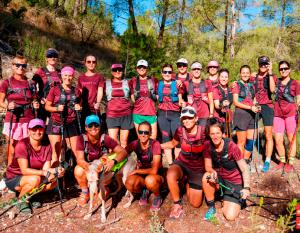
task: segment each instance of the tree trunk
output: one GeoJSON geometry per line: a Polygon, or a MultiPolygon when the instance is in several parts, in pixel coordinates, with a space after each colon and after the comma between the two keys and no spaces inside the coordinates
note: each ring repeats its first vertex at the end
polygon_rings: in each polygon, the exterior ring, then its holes
{"type": "Polygon", "coordinates": [[[224,28],[224,35],[223,50],[223,56],[224,58],[227,53],[227,49],[228,33],[228,14],[229,4],[229,0],[226,0],[225,11],[225,20],[223,21],[225,21],[224,25],[225,23],[224,28]]]}
{"type": "Polygon", "coordinates": [[[132,25],[133,34],[138,35],[138,31],[136,22],[134,12],[133,2],[132,0],[128,0],[129,11],[130,19],[131,27],[132,25]]]}
{"type": "Polygon", "coordinates": [[[75,0],[74,10],[73,15],[73,17],[77,17],[78,13],[80,10],[81,0],[75,0]]]}
{"type": "Polygon", "coordinates": [[[87,12],[88,0],[83,0],[82,3],[82,14],[86,14],[87,12]]]}
{"type": "Polygon", "coordinates": [[[282,9],[281,24],[281,28],[280,26],[281,30],[284,30],[285,24],[285,18],[286,6],[287,0],[283,0],[282,9]]]}
{"type": "Polygon", "coordinates": [[[230,44],[230,58],[233,59],[234,59],[235,55],[234,40],[235,40],[236,30],[236,11],[235,0],[231,0],[231,27],[230,44]]]}
{"type": "Polygon", "coordinates": [[[54,0],[53,3],[53,8],[55,9],[59,7],[59,0],[54,0]]]}
{"type": "Polygon", "coordinates": [[[177,51],[178,55],[180,54],[181,50],[181,46],[183,30],[183,22],[185,10],[186,5],[186,1],[184,0],[182,0],[182,3],[180,13],[178,24],[178,28],[177,45],[177,51]]]}
{"type": "Polygon", "coordinates": [[[165,29],[165,25],[166,23],[168,10],[169,4],[169,0],[164,0],[163,6],[163,10],[162,19],[160,27],[158,39],[157,43],[158,47],[161,47],[163,41],[163,37],[165,29]]]}

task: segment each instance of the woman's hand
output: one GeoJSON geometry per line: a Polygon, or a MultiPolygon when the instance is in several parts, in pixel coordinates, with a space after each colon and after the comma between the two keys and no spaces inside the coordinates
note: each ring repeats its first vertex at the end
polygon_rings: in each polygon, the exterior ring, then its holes
{"type": "Polygon", "coordinates": [[[241,198],[245,200],[250,196],[250,190],[246,189],[242,189],[240,192],[241,194],[241,198]]]}
{"type": "Polygon", "coordinates": [[[254,105],[252,106],[251,106],[250,110],[255,113],[258,113],[260,111],[258,107],[254,105]]]}
{"type": "Polygon", "coordinates": [[[75,111],[80,111],[81,109],[81,108],[80,104],[75,104],[74,107],[75,111]]]}
{"type": "Polygon", "coordinates": [[[56,107],[56,111],[59,112],[63,112],[64,108],[64,105],[59,105],[56,107]]]}
{"type": "Polygon", "coordinates": [[[7,106],[8,111],[9,110],[12,110],[16,108],[16,104],[13,100],[12,102],[9,102],[7,106]]]}
{"type": "Polygon", "coordinates": [[[100,108],[100,102],[96,102],[98,103],[94,103],[94,106],[95,110],[99,110],[100,108]]]}

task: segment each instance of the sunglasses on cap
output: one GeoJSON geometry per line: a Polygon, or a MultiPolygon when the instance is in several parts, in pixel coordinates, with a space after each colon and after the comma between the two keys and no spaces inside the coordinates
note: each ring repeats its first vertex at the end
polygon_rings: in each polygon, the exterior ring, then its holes
{"type": "Polygon", "coordinates": [[[162,71],[163,74],[172,74],[172,71],[162,71]]]}
{"type": "Polygon", "coordinates": [[[187,67],[188,65],[184,63],[177,63],[177,66],[178,68],[183,67],[187,67]]]}
{"type": "Polygon", "coordinates": [[[30,130],[36,132],[38,130],[40,130],[45,129],[41,126],[38,125],[34,127],[29,129],[30,130]]]}
{"type": "Polygon", "coordinates": [[[94,128],[92,127],[97,128],[100,126],[98,123],[97,123],[94,122],[87,125],[88,128],[94,128]]]}
{"type": "Polygon", "coordinates": [[[150,135],[150,131],[148,131],[138,130],[138,134],[140,135],[144,135],[142,134],[146,135],[150,135]]]}
{"type": "Polygon", "coordinates": [[[183,114],[188,113],[195,115],[196,113],[194,110],[190,109],[184,109],[180,112],[183,114]]]}
{"type": "Polygon", "coordinates": [[[26,64],[18,63],[14,63],[14,65],[18,68],[22,67],[20,68],[25,69],[27,68],[27,64],[25,63],[26,64]]]}
{"type": "Polygon", "coordinates": [[[290,70],[290,68],[288,67],[282,67],[284,68],[279,68],[279,71],[283,71],[290,70]]]}
{"type": "Polygon", "coordinates": [[[208,67],[209,69],[212,68],[218,69],[220,67],[216,66],[210,66],[208,67]]]}
{"type": "Polygon", "coordinates": [[[96,60],[90,61],[92,60],[87,60],[86,63],[89,64],[96,64],[96,60]]]}
{"type": "Polygon", "coordinates": [[[114,68],[113,67],[112,72],[123,72],[123,69],[121,68],[114,68]]]}
{"type": "Polygon", "coordinates": [[[201,71],[203,69],[197,68],[195,68],[191,70],[195,71],[201,71]]]}
{"type": "Polygon", "coordinates": [[[147,67],[142,65],[138,66],[137,65],[137,69],[147,69],[147,67]]]}

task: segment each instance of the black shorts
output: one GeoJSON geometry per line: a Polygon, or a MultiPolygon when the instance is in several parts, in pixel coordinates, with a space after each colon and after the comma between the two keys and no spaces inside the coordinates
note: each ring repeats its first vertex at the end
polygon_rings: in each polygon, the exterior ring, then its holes
{"type": "Polygon", "coordinates": [[[255,125],[255,113],[249,110],[239,109],[241,108],[236,108],[234,113],[233,122],[233,128],[238,131],[245,131],[249,129],[254,129],[255,125]]]}
{"type": "Polygon", "coordinates": [[[9,190],[16,192],[18,192],[18,191],[14,189],[19,186],[20,186],[20,181],[22,177],[21,175],[17,176],[13,177],[15,178],[7,179],[5,176],[4,179],[5,183],[9,190]]]}
{"type": "Polygon", "coordinates": [[[181,123],[180,118],[180,112],[172,111],[167,111],[159,110],[158,115],[158,122],[159,128],[161,132],[162,138],[162,143],[172,140],[173,137],[177,128],[179,127],[181,123]]]}
{"type": "Polygon", "coordinates": [[[274,110],[273,108],[268,106],[269,105],[261,105],[260,119],[261,118],[262,118],[264,126],[273,126],[274,114],[274,110]]]}
{"type": "MultiPolygon", "coordinates": [[[[77,120],[76,120],[72,122],[67,124],[64,124],[63,128],[64,132],[64,137],[67,138],[68,138],[80,135],[79,129],[78,126],[77,120]]],[[[61,127],[60,125],[56,125],[52,120],[53,119],[50,119],[47,127],[46,132],[49,135],[61,135],[61,127]]]]}
{"type": "Polygon", "coordinates": [[[178,165],[182,170],[184,175],[188,176],[187,177],[187,181],[189,185],[190,188],[197,190],[202,190],[202,178],[204,174],[204,173],[198,171],[192,170],[189,168],[182,162],[178,160],[176,160],[172,163],[178,165]]]}
{"type": "Polygon", "coordinates": [[[224,201],[226,201],[238,204],[242,207],[241,208],[245,207],[245,200],[241,199],[241,195],[240,192],[243,188],[243,186],[239,184],[235,184],[225,180],[219,176],[218,177],[219,182],[220,182],[227,187],[228,187],[235,191],[233,193],[232,191],[225,189],[226,188],[220,186],[218,192],[217,196],[218,195],[222,197],[224,201]],[[223,193],[223,196],[220,195],[223,193]],[[222,192],[221,190],[222,188],[222,192]]]}
{"type": "Polygon", "coordinates": [[[130,114],[125,116],[113,118],[111,117],[106,117],[107,128],[109,129],[114,128],[119,128],[123,130],[129,130],[133,128],[134,127],[133,125],[132,114],[130,114]]]}

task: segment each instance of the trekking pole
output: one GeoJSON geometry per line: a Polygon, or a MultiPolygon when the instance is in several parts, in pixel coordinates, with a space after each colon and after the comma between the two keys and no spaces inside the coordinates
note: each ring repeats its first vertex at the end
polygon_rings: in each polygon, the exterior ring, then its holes
{"type": "Polygon", "coordinates": [[[61,212],[62,212],[65,217],[66,215],[66,214],[63,208],[63,202],[62,193],[60,187],[60,183],[58,175],[58,167],[56,167],[55,170],[55,175],[57,184],[58,194],[59,192],[60,206],[61,212]]]}
{"type": "Polygon", "coordinates": [[[255,113],[254,126],[253,140],[252,153],[252,164],[255,163],[254,164],[256,172],[258,177],[259,177],[258,167],[257,166],[257,162],[256,162],[254,163],[254,159],[255,159],[254,152],[255,143],[254,143],[256,138],[258,125],[257,119],[258,113],[255,113]]]}
{"type": "Polygon", "coordinates": [[[82,133],[81,120],[80,122],[81,117],[80,110],[75,110],[77,119],[77,121],[79,129],[80,132],[78,133],[82,134],[83,132],[82,133]]]}
{"type": "Polygon", "coordinates": [[[13,116],[14,110],[12,109],[13,110],[8,110],[10,113],[9,129],[8,141],[7,144],[8,144],[7,147],[7,157],[9,157],[10,150],[10,146],[12,130],[13,116]]]}

